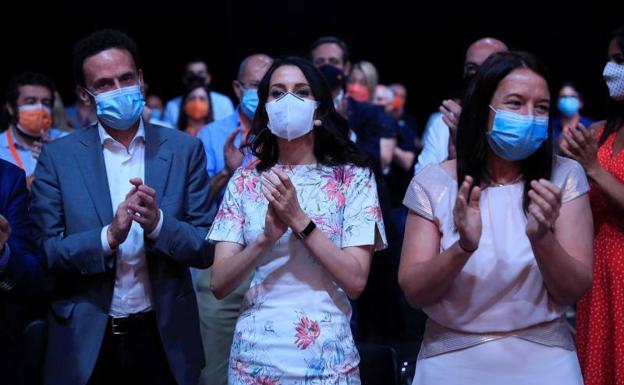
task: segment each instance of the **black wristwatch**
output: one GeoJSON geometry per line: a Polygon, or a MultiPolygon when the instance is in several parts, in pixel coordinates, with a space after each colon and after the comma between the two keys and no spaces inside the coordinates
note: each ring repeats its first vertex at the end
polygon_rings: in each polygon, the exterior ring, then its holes
{"type": "Polygon", "coordinates": [[[300,232],[298,233],[294,233],[295,236],[300,240],[302,240],[311,234],[312,232],[316,227],[315,223],[311,220],[310,220],[306,227],[300,232]]]}

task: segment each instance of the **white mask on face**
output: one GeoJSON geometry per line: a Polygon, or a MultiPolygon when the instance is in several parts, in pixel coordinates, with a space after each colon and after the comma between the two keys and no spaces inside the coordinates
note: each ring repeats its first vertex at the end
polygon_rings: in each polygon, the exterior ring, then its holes
{"type": "Polygon", "coordinates": [[[268,128],[273,134],[281,138],[291,141],[300,137],[310,132],[313,128],[314,113],[319,104],[315,101],[299,97],[289,92],[280,97],[279,99],[266,103],[265,107],[268,115],[268,128]]]}
{"type": "Polygon", "coordinates": [[[610,97],[617,101],[624,101],[624,64],[618,64],[610,60],[606,65],[603,72],[603,76],[609,90],[610,97]]]}

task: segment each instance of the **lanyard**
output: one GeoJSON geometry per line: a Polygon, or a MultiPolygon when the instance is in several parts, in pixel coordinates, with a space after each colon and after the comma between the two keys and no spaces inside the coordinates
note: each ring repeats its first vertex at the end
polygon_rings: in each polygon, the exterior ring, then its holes
{"type": "Polygon", "coordinates": [[[23,170],[24,170],[24,166],[22,161],[15,147],[15,145],[12,136],[12,130],[10,126],[7,130],[7,137],[9,148],[10,151],[15,161],[17,166],[23,170]]]}

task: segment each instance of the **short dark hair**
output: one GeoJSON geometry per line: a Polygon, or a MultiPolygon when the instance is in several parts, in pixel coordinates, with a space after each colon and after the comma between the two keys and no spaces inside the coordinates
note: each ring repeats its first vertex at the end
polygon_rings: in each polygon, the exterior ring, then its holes
{"type": "Polygon", "coordinates": [[[85,80],[83,68],[84,61],[88,58],[108,49],[116,48],[128,51],[131,55],[137,69],[141,69],[141,63],[136,44],[127,34],[119,30],[111,29],[102,29],[94,32],[76,43],[73,49],[73,72],[75,81],[80,85],[85,86],[85,80]]]}
{"type": "Polygon", "coordinates": [[[582,90],[579,85],[574,81],[570,80],[566,80],[561,83],[561,85],[558,91],[560,92],[563,88],[568,87],[572,88],[579,96],[579,100],[583,101],[584,99],[584,94],[582,90]]]}
{"type": "Polygon", "coordinates": [[[186,74],[187,69],[190,64],[195,63],[203,63],[206,67],[207,72],[210,73],[210,70],[206,57],[200,54],[190,54],[186,59],[184,63],[184,73],[186,74]]]}
{"type": "MultiPolygon", "coordinates": [[[[5,91],[4,102],[10,106],[14,112],[17,110],[17,101],[19,97],[19,87],[27,85],[41,86],[49,89],[52,95],[52,102],[54,102],[54,96],[56,89],[54,81],[44,74],[35,72],[26,71],[16,74],[10,78],[5,91]]],[[[3,131],[11,123],[16,124],[18,120],[17,114],[10,114],[7,108],[3,108],[3,115],[1,127],[3,131]]]]}
{"type": "MultiPolygon", "coordinates": [[[[457,130],[457,182],[460,187],[466,175],[473,177],[475,186],[480,186],[482,182],[487,183],[491,182],[486,166],[488,140],[486,135],[491,99],[501,81],[514,70],[522,68],[528,69],[545,79],[546,83],[550,85],[550,75],[546,67],[535,55],[524,52],[507,51],[493,54],[482,64],[476,76],[462,102],[462,110],[457,130]]],[[[525,183],[524,187],[523,208],[527,213],[529,201],[528,194],[532,180],[547,179],[551,178],[554,157],[553,144],[552,125],[548,127],[548,139],[529,157],[519,162],[525,183]]]]}
{"type": "Polygon", "coordinates": [[[276,164],[279,156],[276,137],[268,128],[268,116],[265,107],[269,94],[270,80],[274,72],[280,67],[290,65],[298,67],[309,83],[313,95],[318,103],[317,111],[317,118],[322,122],[320,126],[314,128],[315,136],[314,153],[319,163],[330,166],[351,165],[370,168],[370,162],[368,158],[357,145],[350,140],[347,121],[338,114],[334,107],[331,91],[321,72],[308,60],[296,57],[286,57],[275,61],[264,76],[258,88],[259,103],[253,121],[247,146],[251,148],[253,155],[259,160],[256,167],[257,171],[264,171],[276,164]]]}
{"type": "Polygon", "coordinates": [[[310,58],[311,60],[312,53],[315,49],[321,45],[326,44],[335,44],[339,46],[342,51],[342,59],[344,63],[348,62],[350,58],[348,45],[341,39],[337,37],[333,36],[325,36],[318,39],[311,45],[310,52],[310,58]]]}

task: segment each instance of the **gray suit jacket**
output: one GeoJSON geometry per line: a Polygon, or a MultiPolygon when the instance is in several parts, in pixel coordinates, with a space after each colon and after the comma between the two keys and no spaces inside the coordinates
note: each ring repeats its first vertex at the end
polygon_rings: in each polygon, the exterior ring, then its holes
{"type": "MultiPolygon", "coordinates": [[[[81,385],[87,382],[96,362],[107,323],[115,279],[115,256],[104,259],[100,237],[101,229],[112,222],[113,214],[104,160],[97,125],[45,145],[35,172],[31,213],[36,229],[36,236],[46,255],[48,269],[57,279],[57,286],[49,317],[49,337],[44,370],[46,384],[64,384],[81,385]]],[[[196,302],[188,266],[204,268],[212,264],[214,249],[205,239],[215,213],[215,207],[209,205],[209,188],[205,166],[205,155],[200,141],[176,130],[145,124],[145,183],[156,190],[157,201],[164,218],[161,232],[156,242],[145,238],[145,247],[153,298],[161,339],[173,374],[180,385],[196,385],[200,371],[204,364],[196,302]]]]}

